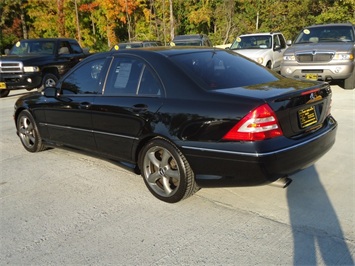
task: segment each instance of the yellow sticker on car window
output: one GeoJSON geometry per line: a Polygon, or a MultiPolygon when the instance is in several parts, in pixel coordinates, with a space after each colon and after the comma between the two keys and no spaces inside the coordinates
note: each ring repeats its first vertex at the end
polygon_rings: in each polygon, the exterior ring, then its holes
{"type": "Polygon", "coordinates": [[[239,42],[241,42],[241,38],[239,37],[237,37],[236,41],[239,42]]]}
{"type": "Polygon", "coordinates": [[[119,46],[117,45],[115,45],[114,48],[115,50],[119,50],[119,46]]]}
{"type": "Polygon", "coordinates": [[[304,29],[303,33],[306,34],[310,34],[310,30],[308,29],[304,29]]]}
{"type": "Polygon", "coordinates": [[[16,44],[16,47],[20,47],[20,43],[19,40],[16,44]]]}

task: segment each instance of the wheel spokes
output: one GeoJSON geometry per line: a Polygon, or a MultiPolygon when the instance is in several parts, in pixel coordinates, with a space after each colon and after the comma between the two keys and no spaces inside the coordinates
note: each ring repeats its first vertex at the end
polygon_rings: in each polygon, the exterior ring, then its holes
{"type": "Polygon", "coordinates": [[[148,183],[151,188],[159,194],[166,197],[171,195],[175,193],[179,186],[180,180],[180,175],[175,158],[171,154],[168,150],[161,147],[154,147],[149,150],[146,154],[145,165],[145,176],[148,183]]]}
{"type": "Polygon", "coordinates": [[[22,117],[21,120],[21,122],[19,128],[19,133],[24,145],[30,148],[31,147],[35,144],[34,127],[30,120],[26,117],[22,117]]]}
{"type": "Polygon", "coordinates": [[[174,170],[170,168],[166,171],[165,175],[176,180],[180,180],[180,174],[178,170],[174,170]]]}
{"type": "Polygon", "coordinates": [[[172,190],[171,185],[170,178],[164,177],[162,177],[162,181],[163,189],[166,195],[170,195],[173,191],[173,188],[172,190]]]}
{"type": "Polygon", "coordinates": [[[164,167],[168,166],[168,162],[171,157],[170,153],[166,150],[163,149],[162,152],[163,153],[162,156],[160,167],[164,167]]]}
{"type": "Polygon", "coordinates": [[[154,183],[154,185],[157,181],[158,180],[162,177],[160,176],[158,171],[151,173],[148,178],[149,179],[147,179],[149,183],[154,183]]]}
{"type": "Polygon", "coordinates": [[[161,167],[160,166],[160,161],[159,161],[157,157],[156,159],[155,152],[156,151],[151,151],[153,152],[149,152],[148,155],[149,161],[157,168],[161,167]]]}

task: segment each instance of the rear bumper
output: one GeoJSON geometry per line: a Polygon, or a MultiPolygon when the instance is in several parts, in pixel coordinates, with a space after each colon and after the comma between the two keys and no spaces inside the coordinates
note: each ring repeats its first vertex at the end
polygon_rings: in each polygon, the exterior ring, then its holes
{"type": "Polygon", "coordinates": [[[245,145],[250,151],[239,151],[230,149],[231,143],[221,143],[218,147],[202,148],[191,145],[186,145],[182,147],[183,151],[193,170],[196,176],[196,182],[201,187],[219,187],[242,186],[253,186],[267,184],[273,182],[279,178],[292,174],[308,167],[313,164],[328,151],[333,145],[335,141],[337,122],[331,117],[327,126],[307,138],[300,140],[292,140],[281,137],[273,139],[269,141],[264,141],[266,145],[261,142],[236,144],[235,148],[245,145]]]}

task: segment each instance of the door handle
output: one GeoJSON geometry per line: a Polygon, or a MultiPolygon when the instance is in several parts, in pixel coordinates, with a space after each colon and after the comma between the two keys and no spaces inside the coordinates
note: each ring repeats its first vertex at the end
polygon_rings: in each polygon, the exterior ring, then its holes
{"type": "Polygon", "coordinates": [[[79,109],[89,109],[91,105],[91,103],[89,102],[81,102],[79,105],[79,109]]]}
{"type": "Polygon", "coordinates": [[[139,112],[146,111],[148,108],[149,107],[145,104],[136,104],[134,105],[133,106],[133,111],[135,112],[139,112]]]}

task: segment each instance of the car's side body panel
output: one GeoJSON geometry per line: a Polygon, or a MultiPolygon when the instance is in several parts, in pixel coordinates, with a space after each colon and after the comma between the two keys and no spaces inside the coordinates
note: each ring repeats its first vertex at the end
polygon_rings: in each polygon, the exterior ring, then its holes
{"type": "MultiPolygon", "coordinates": [[[[336,121],[330,116],[331,89],[327,83],[293,81],[282,77],[230,51],[209,49],[165,49],[151,50],[137,49],[137,50],[100,54],[92,56],[70,71],[58,85],[55,95],[45,92],[41,95],[20,98],[16,103],[15,120],[22,109],[28,109],[34,116],[45,144],[50,145],[62,145],[77,148],[130,164],[135,169],[140,168],[139,157],[141,150],[152,138],[164,138],[182,153],[191,167],[199,186],[203,187],[260,185],[272,182],[279,178],[305,168],[312,164],[329,150],[334,143],[337,125],[336,121]],[[278,137],[257,141],[225,140],[224,136],[228,132],[247,115],[258,107],[265,104],[270,106],[284,134],[278,137]],[[187,73],[190,69],[186,66],[189,62],[195,66],[197,59],[201,60],[201,54],[206,53],[205,58],[217,60],[218,64],[212,63],[219,75],[229,67],[229,57],[245,70],[256,69],[249,77],[258,74],[258,79],[265,79],[264,83],[251,81],[251,85],[231,87],[210,87],[208,83],[203,83],[195,73],[187,73]],[[143,85],[150,74],[154,81],[149,81],[156,88],[155,92],[143,92],[143,85]],[[81,70],[90,82],[81,85],[81,80],[73,79],[81,70]],[[130,78],[134,73],[134,64],[139,64],[138,74],[133,78],[135,82],[131,91],[130,78]],[[181,61],[171,58],[181,54],[186,55],[181,61]],[[91,88],[90,83],[98,84],[91,88]],[[301,122],[305,117],[308,123],[301,122]],[[130,88],[130,93],[124,90],[130,88]]],[[[240,72],[235,72],[236,80],[230,82],[247,82],[240,72]]]]}

